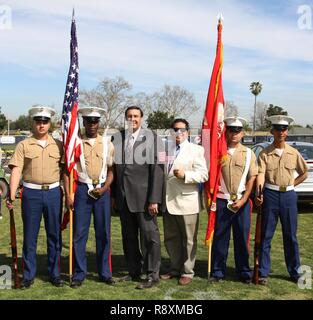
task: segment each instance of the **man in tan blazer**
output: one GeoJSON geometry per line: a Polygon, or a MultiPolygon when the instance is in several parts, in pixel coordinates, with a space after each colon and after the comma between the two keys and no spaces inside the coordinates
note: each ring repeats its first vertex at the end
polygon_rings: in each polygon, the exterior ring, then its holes
{"type": "Polygon", "coordinates": [[[166,210],[163,216],[164,220],[164,241],[171,263],[171,267],[170,272],[161,276],[161,279],[167,280],[177,276],[180,285],[186,285],[190,283],[194,275],[194,268],[196,256],[197,240],[197,235],[199,220],[200,203],[199,190],[199,184],[208,180],[208,172],[203,147],[188,142],[189,124],[185,119],[175,119],[171,126],[172,132],[175,137],[175,146],[172,158],[170,158],[167,164],[166,177],[166,193],[165,198],[166,210]]]}

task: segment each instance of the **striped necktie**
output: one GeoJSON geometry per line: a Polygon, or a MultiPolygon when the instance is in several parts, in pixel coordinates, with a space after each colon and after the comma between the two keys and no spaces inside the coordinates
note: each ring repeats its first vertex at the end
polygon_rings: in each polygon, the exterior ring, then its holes
{"type": "Polygon", "coordinates": [[[174,160],[173,158],[170,162],[169,160],[168,169],[168,173],[170,172],[174,162],[176,159],[180,151],[180,145],[177,145],[176,148],[175,153],[175,155],[174,160]]]}

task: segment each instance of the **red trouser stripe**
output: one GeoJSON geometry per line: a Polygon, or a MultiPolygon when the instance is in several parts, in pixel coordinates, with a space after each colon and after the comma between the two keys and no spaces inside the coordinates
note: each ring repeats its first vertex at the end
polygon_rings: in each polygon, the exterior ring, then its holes
{"type": "Polygon", "coordinates": [[[248,241],[247,245],[249,254],[250,254],[250,240],[251,236],[252,222],[252,217],[253,203],[251,199],[249,199],[250,207],[250,228],[248,237],[248,241]]]}

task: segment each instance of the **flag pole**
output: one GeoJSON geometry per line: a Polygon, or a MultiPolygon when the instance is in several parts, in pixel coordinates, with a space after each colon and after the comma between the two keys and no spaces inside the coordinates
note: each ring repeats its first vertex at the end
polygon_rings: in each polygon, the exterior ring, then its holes
{"type": "MultiPolygon", "coordinates": [[[[72,284],[73,270],[73,212],[72,208],[69,208],[69,225],[70,223],[69,230],[69,238],[70,236],[69,243],[70,250],[69,253],[69,281],[70,285],[72,284]]],[[[70,172],[69,191],[71,199],[73,199],[73,188],[74,184],[73,177],[73,168],[70,172]]],[[[72,21],[75,21],[75,10],[73,5],[72,16],[72,21]]]]}
{"type": "MultiPolygon", "coordinates": [[[[70,226],[69,227],[69,281],[70,285],[72,284],[73,266],[73,211],[70,207],[69,209],[69,217],[70,215],[69,222],[70,226]]],[[[70,173],[69,191],[71,199],[73,199],[73,168],[70,173]]]]}
{"type": "MultiPolygon", "coordinates": [[[[76,172],[76,168],[75,166],[81,154],[81,141],[79,136],[78,105],[78,77],[79,73],[78,54],[78,49],[76,31],[75,12],[73,7],[71,29],[70,54],[70,63],[66,85],[62,113],[62,118],[61,123],[63,138],[63,145],[66,162],[66,167],[69,174],[69,195],[72,200],[74,199],[75,187],[76,187],[74,179],[76,172]]],[[[69,230],[69,275],[70,285],[72,282],[74,261],[73,242],[73,209],[68,208],[67,215],[63,217],[63,221],[65,228],[68,220],[70,225],[69,230]]]]}
{"type": "MultiPolygon", "coordinates": [[[[217,17],[218,23],[218,30],[216,54],[211,77],[206,106],[202,127],[202,131],[210,130],[210,138],[203,143],[205,150],[209,150],[208,154],[209,164],[209,179],[205,184],[205,190],[207,198],[208,223],[205,243],[208,247],[208,278],[210,278],[211,272],[214,227],[215,229],[217,191],[219,187],[219,179],[221,172],[221,165],[227,153],[226,141],[225,141],[223,121],[224,99],[222,84],[222,70],[223,60],[222,55],[223,49],[221,33],[222,34],[223,17],[220,13],[217,17]]],[[[202,136],[206,136],[203,132],[202,136]]]]}
{"type": "Polygon", "coordinates": [[[208,278],[210,278],[211,272],[211,261],[212,241],[210,241],[210,243],[208,247],[208,278]]]}

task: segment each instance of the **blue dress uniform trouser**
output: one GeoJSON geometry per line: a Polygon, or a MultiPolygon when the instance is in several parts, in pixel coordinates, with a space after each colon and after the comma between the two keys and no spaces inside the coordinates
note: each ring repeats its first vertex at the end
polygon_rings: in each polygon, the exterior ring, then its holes
{"type": "Polygon", "coordinates": [[[48,271],[51,278],[56,278],[60,276],[60,260],[62,244],[60,227],[61,221],[61,193],[60,186],[49,190],[36,190],[24,187],[22,197],[22,214],[24,235],[23,248],[23,278],[26,280],[32,280],[36,274],[36,258],[37,240],[40,227],[41,218],[43,213],[47,238],[48,271]]]}
{"type": "Polygon", "coordinates": [[[261,277],[267,277],[270,272],[271,265],[270,258],[271,241],[275,231],[279,216],[282,226],[283,241],[284,247],[285,260],[287,267],[287,269],[291,277],[297,278],[299,276],[297,271],[300,266],[300,262],[298,245],[296,233],[297,233],[297,195],[294,190],[283,192],[275,191],[265,188],[263,197],[264,197],[262,220],[262,237],[259,272],[261,277]]]}
{"type": "Polygon", "coordinates": [[[98,273],[101,280],[106,280],[112,277],[112,274],[110,270],[110,198],[109,190],[105,193],[97,200],[90,197],[87,192],[88,188],[87,184],[79,183],[78,182],[75,194],[74,207],[74,254],[75,260],[73,280],[78,280],[82,281],[86,278],[87,270],[86,244],[87,244],[92,211],[94,215],[94,225],[96,241],[96,256],[98,273]]]}
{"type": "Polygon", "coordinates": [[[249,266],[249,237],[251,221],[250,214],[250,200],[236,213],[233,213],[227,209],[227,200],[221,199],[217,199],[217,209],[212,251],[212,269],[211,276],[215,278],[224,278],[226,274],[226,264],[230,239],[231,227],[233,231],[234,251],[236,271],[240,279],[245,280],[251,278],[251,270],[249,266]]]}

